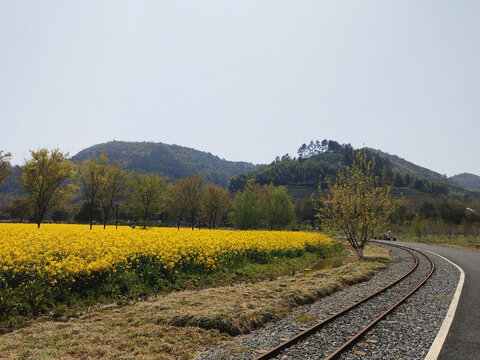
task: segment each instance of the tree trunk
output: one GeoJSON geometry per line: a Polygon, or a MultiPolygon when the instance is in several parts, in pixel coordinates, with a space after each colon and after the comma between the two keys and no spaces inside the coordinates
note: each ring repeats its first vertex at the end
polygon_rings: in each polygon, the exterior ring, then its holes
{"type": "Polygon", "coordinates": [[[148,211],[145,211],[144,216],[144,224],[143,229],[146,229],[147,227],[147,223],[148,219],[147,221],[148,215],[148,211]]]}
{"type": "Polygon", "coordinates": [[[90,230],[92,230],[93,222],[93,202],[90,206],[90,230]]]}
{"type": "Polygon", "coordinates": [[[109,216],[110,210],[108,209],[104,209],[103,214],[103,224],[105,230],[107,223],[107,221],[109,216]]]}
{"type": "Polygon", "coordinates": [[[361,246],[356,248],[355,249],[355,250],[360,260],[364,260],[363,250],[363,246],[361,246]]]}
{"type": "Polygon", "coordinates": [[[40,209],[40,206],[37,213],[37,219],[36,224],[37,222],[37,228],[40,228],[40,225],[42,220],[44,216],[46,211],[43,211],[43,209],[40,209]]]}

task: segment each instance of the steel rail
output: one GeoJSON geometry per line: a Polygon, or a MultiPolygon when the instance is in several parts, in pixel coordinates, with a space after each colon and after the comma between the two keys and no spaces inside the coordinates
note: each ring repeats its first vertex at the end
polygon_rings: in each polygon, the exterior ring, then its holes
{"type": "MultiPolygon", "coordinates": [[[[430,278],[433,273],[435,269],[435,264],[431,258],[424,253],[418,250],[417,251],[425,257],[430,264],[430,270],[428,273],[412,290],[386,310],[370,323],[361,330],[355,335],[351,337],[348,341],[338,348],[331,354],[323,360],[331,360],[336,359],[344,352],[350,348],[362,338],[365,334],[367,332],[390,313],[394,310],[414,293],[430,278]]],[[[399,245],[391,245],[393,246],[400,247],[399,245]]]]}
{"type": "Polygon", "coordinates": [[[258,356],[253,360],[262,360],[271,359],[282,351],[292,346],[298,342],[310,336],[337,318],[345,314],[354,308],[392,287],[404,279],[416,269],[419,263],[418,258],[410,249],[398,245],[388,244],[388,245],[400,248],[408,252],[412,257],[414,261],[414,265],[399,278],[371,294],[362,298],[353,304],[344,308],[338,312],[319,322],[311,327],[304,330],[293,337],[281,343],[277,346],[258,356]]]}

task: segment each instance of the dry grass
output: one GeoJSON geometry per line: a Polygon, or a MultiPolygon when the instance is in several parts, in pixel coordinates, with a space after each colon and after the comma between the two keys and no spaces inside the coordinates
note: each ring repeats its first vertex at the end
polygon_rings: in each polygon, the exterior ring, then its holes
{"type": "Polygon", "coordinates": [[[376,260],[350,263],[341,267],[311,274],[299,274],[253,284],[238,284],[226,287],[173,293],[135,304],[121,307],[114,307],[90,312],[76,319],[67,322],[51,321],[36,321],[26,328],[0,336],[0,358],[5,359],[190,359],[198,351],[225,341],[232,335],[247,333],[271,321],[286,316],[295,308],[301,305],[311,303],[320,298],[342,289],[346,286],[369,279],[378,271],[386,267],[389,256],[388,250],[376,247],[368,247],[365,252],[366,257],[376,260]]]}

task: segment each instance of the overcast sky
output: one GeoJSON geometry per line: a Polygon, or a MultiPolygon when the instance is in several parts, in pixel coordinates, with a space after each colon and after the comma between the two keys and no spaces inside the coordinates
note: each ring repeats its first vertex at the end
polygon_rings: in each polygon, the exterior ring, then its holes
{"type": "Polygon", "coordinates": [[[285,1],[277,0],[207,1],[20,1],[0,0],[0,150],[13,152],[13,163],[21,164],[32,149],[57,147],[73,155],[85,147],[113,140],[161,142],[191,147],[231,160],[267,163],[286,153],[293,155],[302,143],[325,138],[359,147],[366,146],[380,149],[449,176],[464,172],[480,174],[480,1],[358,1],[285,1]]]}

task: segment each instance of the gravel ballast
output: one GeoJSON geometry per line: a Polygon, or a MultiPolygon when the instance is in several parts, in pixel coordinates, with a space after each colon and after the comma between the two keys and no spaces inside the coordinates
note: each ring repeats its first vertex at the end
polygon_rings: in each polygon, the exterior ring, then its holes
{"type": "MultiPolygon", "coordinates": [[[[444,319],[459,278],[458,270],[454,266],[437,256],[431,255],[436,264],[436,270],[426,284],[414,294],[403,304],[373,329],[367,333],[363,340],[348,352],[342,355],[342,359],[421,359],[426,355],[444,319]]],[[[233,341],[208,350],[198,356],[196,360],[211,359],[252,359],[292,337],[310,326],[384,286],[405,273],[414,264],[411,256],[402,249],[391,248],[392,261],[388,269],[381,272],[365,283],[348,288],[300,309],[288,317],[245,336],[238,337],[233,341]]],[[[367,323],[371,313],[376,309],[380,310],[386,307],[393,297],[398,296],[398,288],[395,296],[395,291],[385,291],[379,300],[362,305],[340,322],[327,326],[319,332],[298,345],[287,350],[276,358],[283,359],[316,359],[324,357],[332,351],[332,347],[338,346],[358,329],[367,323]]],[[[428,263],[422,261],[410,280],[400,287],[404,287],[406,293],[408,287],[428,272],[429,268],[428,263]]],[[[321,276],[320,272],[312,276],[321,276]]]]}

